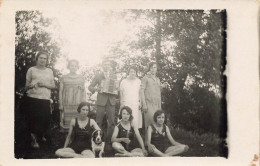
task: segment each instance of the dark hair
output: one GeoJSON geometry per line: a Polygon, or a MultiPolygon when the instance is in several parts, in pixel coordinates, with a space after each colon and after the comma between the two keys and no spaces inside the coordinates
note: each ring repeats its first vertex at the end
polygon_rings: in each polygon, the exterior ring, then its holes
{"type": "Polygon", "coordinates": [[[149,72],[151,68],[152,67],[156,64],[157,66],[157,63],[155,62],[150,62],[148,65],[147,73],[148,72],[149,72]]]}
{"type": "Polygon", "coordinates": [[[131,69],[133,69],[136,73],[137,75],[137,70],[136,66],[132,65],[130,66],[129,66],[127,74],[129,75],[131,69]]]}
{"type": "Polygon", "coordinates": [[[120,110],[119,117],[118,117],[120,121],[122,118],[122,111],[125,110],[130,114],[129,121],[132,121],[133,119],[132,113],[132,109],[130,107],[126,106],[122,107],[120,110]]]}
{"type": "Polygon", "coordinates": [[[105,64],[109,63],[110,68],[111,66],[112,71],[115,71],[117,64],[117,62],[111,58],[107,57],[105,57],[102,61],[102,66],[105,64]]]}
{"type": "Polygon", "coordinates": [[[162,110],[158,110],[154,113],[153,118],[154,122],[157,123],[157,117],[160,115],[164,114],[165,115],[165,119],[164,124],[168,123],[167,122],[167,118],[165,112],[162,110]]]}
{"type": "Polygon", "coordinates": [[[71,64],[72,63],[74,62],[77,63],[78,69],[79,67],[79,61],[75,59],[72,59],[68,61],[68,62],[67,66],[68,70],[71,64]]]}
{"type": "Polygon", "coordinates": [[[78,105],[77,112],[80,113],[81,112],[81,108],[85,106],[88,106],[89,112],[90,110],[90,103],[86,102],[82,102],[78,105]]]}
{"type": "Polygon", "coordinates": [[[47,56],[47,61],[48,63],[49,55],[48,53],[44,51],[41,51],[37,53],[36,56],[36,63],[38,60],[39,56],[43,54],[47,56]]]}

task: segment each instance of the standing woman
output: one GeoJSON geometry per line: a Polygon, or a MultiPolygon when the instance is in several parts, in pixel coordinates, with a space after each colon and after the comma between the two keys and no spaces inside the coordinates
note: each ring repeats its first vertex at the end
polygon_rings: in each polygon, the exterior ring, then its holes
{"type": "Polygon", "coordinates": [[[83,77],[77,74],[77,70],[79,69],[79,62],[76,60],[70,60],[68,63],[68,68],[70,72],[69,74],[65,75],[60,78],[59,99],[59,108],[61,111],[61,119],[60,126],[64,129],[68,129],[71,119],[77,115],[77,108],[80,103],[86,100],[85,82],[83,77]]]}
{"type": "Polygon", "coordinates": [[[141,85],[142,109],[144,113],[145,127],[145,131],[147,131],[148,126],[153,123],[153,116],[156,111],[156,110],[161,109],[161,87],[165,87],[167,85],[163,84],[161,85],[159,78],[156,76],[157,70],[157,65],[155,62],[151,62],[148,66],[148,71],[147,73],[142,79],[141,85]]]}
{"type": "Polygon", "coordinates": [[[94,128],[96,130],[100,130],[100,129],[95,121],[95,120],[89,118],[90,106],[90,104],[86,102],[81,102],[83,103],[80,103],[77,109],[78,115],[78,117],[71,120],[68,134],[65,141],[64,148],[59,149],[56,151],[56,155],[60,157],[73,158],[93,158],[95,157],[92,151],[91,150],[91,136],[94,128]],[[72,133],[74,133],[74,138],[72,141],[72,133]]]}
{"type": "Polygon", "coordinates": [[[139,128],[142,128],[142,116],[141,112],[139,108],[140,104],[140,97],[141,81],[136,76],[136,69],[134,66],[130,66],[129,70],[128,71],[128,77],[122,80],[121,84],[120,85],[120,100],[121,108],[124,106],[128,106],[132,109],[133,113],[133,118],[132,123],[139,128]]]}
{"type": "Polygon", "coordinates": [[[39,52],[36,57],[36,65],[28,69],[26,76],[26,88],[28,89],[27,93],[27,97],[25,101],[26,119],[28,126],[32,139],[31,145],[35,148],[39,148],[39,143],[38,145],[37,136],[44,141],[46,141],[46,132],[50,124],[51,110],[50,104],[51,90],[55,88],[53,72],[52,70],[46,67],[48,60],[48,53],[44,52],[39,52]]]}

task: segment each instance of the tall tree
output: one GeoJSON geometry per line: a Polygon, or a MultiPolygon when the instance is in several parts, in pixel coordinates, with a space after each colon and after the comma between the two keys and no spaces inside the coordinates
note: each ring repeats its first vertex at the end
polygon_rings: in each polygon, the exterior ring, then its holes
{"type": "MultiPolygon", "coordinates": [[[[158,75],[162,81],[169,83],[169,88],[163,91],[163,106],[172,116],[172,121],[183,125],[192,130],[192,125],[188,125],[184,124],[183,117],[196,119],[202,113],[206,114],[210,111],[217,116],[217,120],[221,111],[221,105],[220,100],[223,95],[223,70],[225,67],[223,61],[225,54],[225,11],[215,10],[206,11],[200,10],[126,10],[121,12],[120,18],[126,18],[130,24],[140,24],[140,21],[146,22],[141,25],[137,34],[138,39],[132,39],[127,38],[123,41],[118,42],[115,46],[111,48],[111,55],[117,56],[119,60],[124,59],[122,69],[127,68],[130,63],[136,63],[139,67],[141,73],[145,72],[144,70],[147,63],[153,59],[157,61],[159,68],[158,75]],[[206,94],[211,97],[207,98],[215,103],[210,107],[206,107],[208,101],[199,99],[206,94]],[[131,58],[131,54],[137,55],[131,58]],[[201,107],[194,107],[198,105],[201,107]]],[[[193,121],[198,124],[198,121],[193,121]]],[[[211,130],[204,128],[207,131],[211,130]]],[[[211,116],[211,119],[215,116],[211,116]]]]}

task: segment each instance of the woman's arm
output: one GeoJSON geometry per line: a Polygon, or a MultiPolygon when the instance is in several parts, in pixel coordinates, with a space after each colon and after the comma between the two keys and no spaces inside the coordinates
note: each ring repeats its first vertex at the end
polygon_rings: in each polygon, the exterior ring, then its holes
{"type": "Polygon", "coordinates": [[[148,126],[147,133],[147,145],[151,144],[151,138],[152,130],[151,126],[148,126]]]}
{"type": "Polygon", "coordinates": [[[59,93],[59,109],[62,110],[63,110],[63,78],[60,79],[59,93]]]}
{"type": "Polygon", "coordinates": [[[99,126],[97,124],[95,120],[91,119],[90,118],[90,123],[91,127],[92,127],[96,130],[101,130],[99,126]]]}
{"type": "MultiPolygon", "coordinates": [[[[86,100],[86,94],[85,81],[83,81],[83,86],[82,84],[83,90],[82,88],[83,93],[82,96],[83,94],[82,101],[85,102],[86,100]]],[[[82,79],[84,80],[83,76],[82,79]]]]}
{"type": "Polygon", "coordinates": [[[25,85],[26,89],[29,89],[34,87],[35,86],[31,84],[32,78],[32,68],[29,68],[26,74],[26,84],[25,85]]]}
{"type": "Polygon", "coordinates": [[[102,89],[99,87],[96,88],[95,86],[98,85],[99,79],[100,79],[98,75],[95,75],[91,83],[88,88],[89,91],[94,94],[96,91],[98,92],[102,89]]]}
{"type": "Polygon", "coordinates": [[[120,91],[120,107],[121,109],[124,105],[124,101],[125,103],[124,98],[124,87],[123,89],[124,85],[124,79],[120,84],[120,89],[119,87],[120,91]]]}
{"type": "Polygon", "coordinates": [[[128,141],[127,140],[129,140],[130,143],[130,141],[129,138],[117,138],[119,130],[117,126],[115,126],[114,130],[112,135],[111,142],[123,142],[127,143],[128,141]]]}
{"type": "Polygon", "coordinates": [[[147,155],[147,152],[144,146],[144,144],[141,136],[137,127],[136,126],[135,127],[133,123],[132,125],[134,129],[135,134],[140,145],[144,154],[147,155]]]}
{"type": "Polygon", "coordinates": [[[73,129],[75,125],[75,119],[72,119],[70,125],[68,134],[66,138],[65,145],[64,143],[64,148],[68,147],[68,146],[70,142],[73,129]]]}
{"type": "Polygon", "coordinates": [[[141,110],[141,104],[142,106],[141,100],[142,102],[141,98],[142,94],[141,89],[140,87],[138,94],[139,92],[138,97],[138,108],[140,112],[141,110]]]}
{"type": "Polygon", "coordinates": [[[152,130],[151,126],[148,126],[147,135],[147,144],[149,152],[154,152],[154,150],[155,146],[151,144],[151,140],[152,130]]]}
{"type": "Polygon", "coordinates": [[[145,77],[143,79],[142,77],[141,84],[141,91],[140,89],[141,97],[141,102],[142,108],[144,112],[147,112],[147,107],[146,103],[145,96],[144,92],[146,88],[146,85],[147,81],[145,77]]]}
{"type": "Polygon", "coordinates": [[[168,127],[167,125],[166,127],[166,133],[168,138],[172,145],[182,145],[182,144],[174,140],[172,136],[168,127]]]}

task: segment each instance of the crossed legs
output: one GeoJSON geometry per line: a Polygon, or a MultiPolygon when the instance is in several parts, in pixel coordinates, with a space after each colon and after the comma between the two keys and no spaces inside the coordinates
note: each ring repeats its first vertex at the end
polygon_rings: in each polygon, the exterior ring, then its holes
{"type": "Polygon", "coordinates": [[[184,145],[175,145],[177,146],[172,146],[168,147],[164,153],[159,150],[155,147],[152,152],[150,151],[151,154],[155,156],[165,157],[168,156],[173,156],[179,154],[180,154],[187,151],[188,150],[188,146],[184,145]]]}
{"type": "Polygon", "coordinates": [[[113,142],[112,145],[113,149],[114,149],[118,152],[120,153],[116,153],[115,156],[122,157],[144,157],[144,155],[141,148],[136,148],[129,152],[130,151],[125,150],[125,149],[122,144],[117,142],[113,142]]]}
{"type": "Polygon", "coordinates": [[[58,149],[55,153],[57,156],[65,158],[95,158],[95,157],[92,151],[90,150],[85,150],[80,153],[82,154],[78,154],[71,148],[60,148],[62,149],[58,149]]]}

